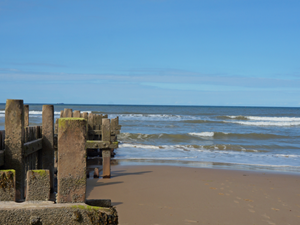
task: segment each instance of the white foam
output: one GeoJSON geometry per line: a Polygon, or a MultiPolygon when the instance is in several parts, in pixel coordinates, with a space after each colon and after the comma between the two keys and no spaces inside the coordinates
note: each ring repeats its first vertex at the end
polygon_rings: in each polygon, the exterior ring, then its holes
{"type": "Polygon", "coordinates": [[[244,117],[250,120],[263,121],[269,121],[286,122],[292,122],[296,121],[300,122],[300,117],[269,117],[253,116],[243,116],[239,115],[241,116],[226,116],[232,119],[235,119],[240,117],[244,117]]]}
{"type": "Polygon", "coordinates": [[[214,136],[214,132],[203,132],[197,133],[194,132],[190,133],[187,134],[194,136],[207,137],[213,137],[214,136]]]}
{"type": "Polygon", "coordinates": [[[135,144],[124,143],[122,144],[121,145],[120,143],[119,148],[136,148],[151,149],[160,149],[163,147],[151,145],[135,144]]]}
{"type": "Polygon", "coordinates": [[[247,116],[248,119],[252,120],[267,121],[273,121],[288,122],[296,121],[300,122],[300,118],[298,117],[265,117],[251,116],[247,116]]]}
{"type": "MultiPolygon", "coordinates": [[[[236,121],[230,121],[230,124],[231,123],[235,123],[244,125],[257,126],[298,126],[300,125],[300,121],[298,122],[272,122],[264,121],[256,122],[236,121]]],[[[229,121],[223,121],[225,122],[229,122],[229,121]]]]}
{"type": "Polygon", "coordinates": [[[119,116],[120,119],[127,120],[143,120],[158,121],[162,121],[160,120],[167,121],[172,121],[189,120],[196,119],[196,117],[192,116],[170,115],[172,114],[117,114],[113,116],[119,116]]]}

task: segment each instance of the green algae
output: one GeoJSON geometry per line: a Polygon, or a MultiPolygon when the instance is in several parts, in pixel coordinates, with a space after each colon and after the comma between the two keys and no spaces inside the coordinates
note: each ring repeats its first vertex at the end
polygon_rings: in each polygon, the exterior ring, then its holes
{"type": "Polygon", "coordinates": [[[32,170],[32,172],[37,173],[42,177],[48,176],[47,175],[47,174],[46,170],[32,170]]]}
{"type": "Polygon", "coordinates": [[[80,118],[74,117],[76,118],[67,117],[69,118],[60,118],[58,121],[58,127],[64,129],[66,128],[66,125],[68,121],[75,121],[73,120],[78,121],[88,121],[84,118],[80,118]]]}

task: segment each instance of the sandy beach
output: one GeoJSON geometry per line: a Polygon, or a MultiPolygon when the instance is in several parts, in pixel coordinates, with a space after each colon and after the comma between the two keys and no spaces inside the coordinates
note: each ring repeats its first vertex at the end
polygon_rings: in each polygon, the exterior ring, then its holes
{"type": "Polygon", "coordinates": [[[111,199],[119,214],[119,221],[121,225],[144,224],[160,225],[167,224],[199,224],[258,225],[262,224],[273,225],[300,225],[300,176],[297,175],[242,171],[166,166],[112,166],[112,179],[88,179],[87,198],[92,199],[96,198],[111,199]]]}

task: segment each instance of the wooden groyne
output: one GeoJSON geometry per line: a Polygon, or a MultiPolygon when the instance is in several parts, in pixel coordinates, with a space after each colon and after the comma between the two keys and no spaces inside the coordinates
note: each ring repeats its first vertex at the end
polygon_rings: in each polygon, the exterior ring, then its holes
{"type": "MultiPolygon", "coordinates": [[[[7,100],[5,112],[5,130],[0,131],[0,201],[24,201],[28,202],[35,201],[50,201],[50,192],[57,191],[57,198],[54,200],[58,203],[86,203],[86,177],[87,172],[86,163],[88,150],[102,156],[103,162],[103,178],[110,178],[110,159],[113,154],[113,149],[118,148],[117,135],[121,128],[118,118],[109,120],[106,115],[99,115],[66,109],[62,111],[59,119],[54,123],[54,109],[53,105],[43,105],[42,112],[42,126],[29,126],[29,109],[28,105],[23,105],[23,100],[7,100]],[[55,164],[57,164],[57,189],[56,191],[54,181],[55,175],[55,164]]],[[[109,224],[117,224],[117,216],[115,210],[111,208],[108,219],[115,222],[109,224]]],[[[110,201],[104,200],[106,207],[110,201]]],[[[94,201],[99,205],[100,200],[94,201]]],[[[1,204],[0,206],[0,214],[2,213],[1,204]]]]}

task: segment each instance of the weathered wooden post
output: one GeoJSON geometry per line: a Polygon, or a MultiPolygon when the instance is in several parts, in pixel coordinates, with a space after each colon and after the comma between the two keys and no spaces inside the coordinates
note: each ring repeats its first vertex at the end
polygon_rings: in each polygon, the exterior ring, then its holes
{"type": "Polygon", "coordinates": [[[75,110],[73,113],[73,117],[78,118],[82,117],[80,115],[80,111],[79,110],[75,110]]]}
{"type": "Polygon", "coordinates": [[[65,108],[64,111],[63,116],[64,118],[69,117],[73,117],[73,114],[72,109],[65,108]]]}
{"type": "Polygon", "coordinates": [[[83,112],[82,114],[81,112],[81,118],[86,118],[84,119],[88,120],[88,113],[87,112],[83,112]]]}
{"type": "MultiPolygon", "coordinates": [[[[88,114],[88,119],[87,124],[88,122],[88,131],[92,131],[94,128],[94,119],[95,115],[93,113],[89,113],[91,114],[88,114]]],[[[94,135],[93,133],[89,134],[91,133],[88,133],[88,138],[89,140],[93,140],[94,139],[94,135]]]]}
{"type": "Polygon", "coordinates": [[[104,146],[107,145],[107,147],[103,149],[102,148],[103,172],[103,178],[110,178],[111,176],[111,167],[110,163],[111,157],[111,151],[109,147],[110,141],[111,143],[110,132],[110,120],[105,118],[106,119],[102,119],[102,124],[101,128],[102,132],[102,140],[104,143],[104,146]],[[105,143],[106,141],[107,143],[106,145],[105,143]]]}
{"type": "Polygon", "coordinates": [[[39,169],[45,169],[49,170],[50,176],[50,182],[51,192],[53,192],[54,184],[54,106],[52,105],[43,105],[42,112],[42,149],[39,154],[43,155],[41,156],[42,162],[41,161],[42,168],[39,169]]]}
{"type": "Polygon", "coordinates": [[[5,168],[10,169],[14,169],[16,173],[16,196],[17,200],[24,199],[24,182],[25,178],[24,165],[23,149],[24,139],[24,109],[23,100],[17,100],[7,99],[6,103],[5,114],[5,168]]]}
{"type": "Polygon", "coordinates": [[[83,118],[60,118],[58,124],[58,188],[58,192],[57,203],[85,202],[86,188],[86,149],[85,151],[86,137],[87,121],[83,118]]]}
{"type": "Polygon", "coordinates": [[[24,105],[24,127],[29,126],[29,105],[24,105]]]}

